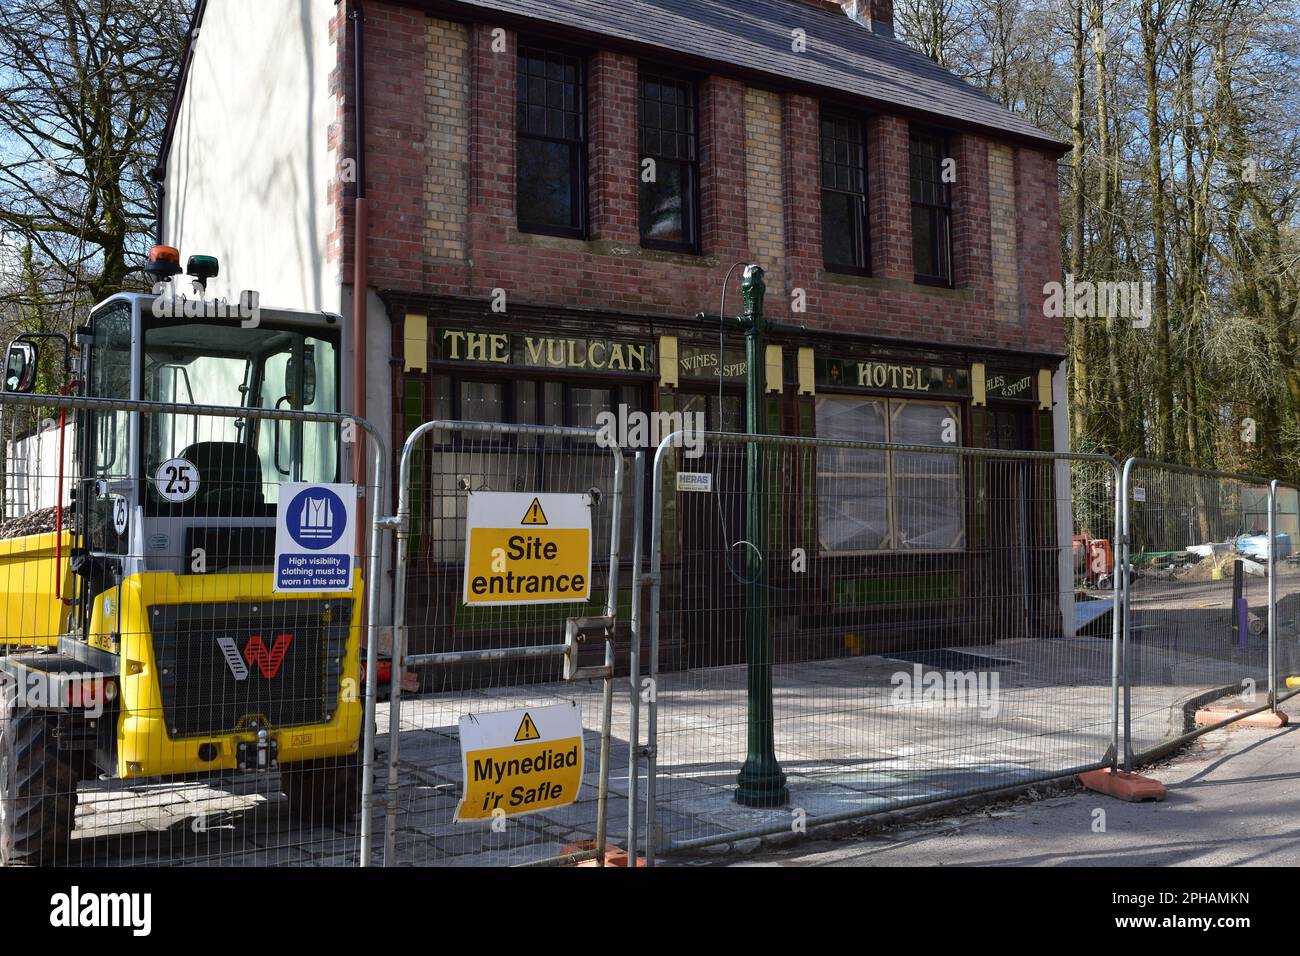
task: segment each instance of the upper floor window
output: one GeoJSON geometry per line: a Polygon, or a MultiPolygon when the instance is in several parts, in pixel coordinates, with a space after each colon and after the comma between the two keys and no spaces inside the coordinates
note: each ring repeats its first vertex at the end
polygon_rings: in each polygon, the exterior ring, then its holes
{"type": "Polygon", "coordinates": [[[586,229],[586,90],[585,63],[577,56],[520,45],[518,56],[517,87],[517,196],[518,226],[521,231],[584,238],[586,229]]]}
{"type": "Polygon", "coordinates": [[[910,149],[910,170],[912,201],[912,225],[914,270],[916,283],[951,286],[952,282],[950,223],[951,213],[949,185],[943,180],[943,166],[947,153],[947,143],[942,135],[921,132],[912,130],[910,149]]]}
{"type": "Polygon", "coordinates": [[[640,191],[640,233],[642,246],[692,252],[698,249],[698,149],[696,97],[694,84],[688,80],[642,71],[639,84],[640,191]]]}
{"type": "Polygon", "coordinates": [[[870,253],[867,190],[865,129],[862,120],[852,116],[823,112],[821,120],[821,152],[823,256],[826,267],[832,271],[865,274],[870,272],[870,253]]]}

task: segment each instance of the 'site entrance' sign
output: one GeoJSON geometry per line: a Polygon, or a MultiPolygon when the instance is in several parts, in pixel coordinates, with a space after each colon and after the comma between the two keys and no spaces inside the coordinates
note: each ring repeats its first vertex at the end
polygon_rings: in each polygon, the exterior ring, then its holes
{"type": "Polygon", "coordinates": [[[464,604],[478,606],[586,602],[591,595],[592,521],[589,495],[581,494],[550,494],[474,492],[468,500],[464,604]]]}

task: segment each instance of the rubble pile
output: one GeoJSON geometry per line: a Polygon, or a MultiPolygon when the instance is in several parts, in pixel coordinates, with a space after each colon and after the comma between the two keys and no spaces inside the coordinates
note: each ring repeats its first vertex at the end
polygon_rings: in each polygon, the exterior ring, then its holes
{"type": "Polygon", "coordinates": [[[1235,552],[1228,552],[1221,554],[1214,554],[1204,557],[1193,555],[1195,562],[1185,566],[1177,571],[1175,575],[1179,580],[1204,581],[1215,580],[1214,574],[1217,569],[1220,573],[1220,579],[1225,578],[1230,579],[1233,573],[1233,562],[1241,557],[1235,552]]]}
{"type": "MultiPolygon", "coordinates": [[[[56,509],[52,507],[31,512],[25,516],[5,519],[0,522],[0,539],[9,539],[52,532],[56,531],[56,509]]],[[[65,514],[65,528],[69,517],[65,514]]]]}
{"type": "MultiPolygon", "coordinates": [[[[1267,576],[1267,564],[1258,554],[1241,546],[1242,540],[1187,547],[1185,551],[1158,555],[1152,558],[1150,564],[1139,572],[1139,576],[1168,581],[1205,582],[1217,580],[1232,580],[1235,562],[1241,561],[1245,574],[1254,577],[1267,576]]],[[[1290,550],[1287,539],[1286,552],[1290,550]]]]}

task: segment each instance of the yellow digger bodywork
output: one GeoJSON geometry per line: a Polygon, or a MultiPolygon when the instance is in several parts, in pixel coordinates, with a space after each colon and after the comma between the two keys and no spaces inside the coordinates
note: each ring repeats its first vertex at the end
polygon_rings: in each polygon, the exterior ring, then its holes
{"type": "Polygon", "coordinates": [[[70,531],[54,532],[0,540],[0,619],[3,623],[0,645],[40,648],[57,646],[59,635],[66,630],[68,608],[63,599],[71,600],[74,594],[69,557],[74,538],[70,531]],[[61,583],[62,595],[56,595],[56,581],[61,583]]]}
{"type": "Polygon", "coordinates": [[[281,765],[358,753],[363,716],[363,695],[360,684],[363,579],[357,570],[352,591],[346,594],[274,594],[271,574],[178,575],[167,573],[147,573],[131,576],[96,599],[91,619],[90,645],[119,655],[120,715],[116,735],[117,776],[125,779],[238,769],[237,754],[239,743],[256,743],[258,735],[254,730],[174,739],[167,728],[149,614],[159,607],[219,603],[257,605],[325,598],[349,598],[352,602],[352,614],[342,667],[338,701],[328,722],[303,726],[266,728],[278,743],[278,759],[281,765]]]}
{"type": "MultiPolygon", "coordinates": [[[[253,606],[325,598],[347,598],[353,602],[337,700],[328,723],[267,729],[277,742],[280,764],[357,754],[363,714],[360,668],[363,584],[360,570],[355,572],[353,590],[346,594],[274,594],[271,574],[178,575],[165,572],[132,575],[94,599],[89,632],[89,645],[118,656],[119,715],[116,737],[116,775],[125,779],[238,769],[238,744],[257,742],[257,732],[247,731],[173,739],[166,725],[149,612],[158,607],[223,603],[253,606]]],[[[5,632],[2,644],[25,648],[55,647],[64,632],[65,606],[55,596],[56,534],[50,533],[0,541],[0,576],[5,632]]],[[[67,556],[73,536],[64,531],[62,549],[64,591],[71,597],[67,556]]]]}

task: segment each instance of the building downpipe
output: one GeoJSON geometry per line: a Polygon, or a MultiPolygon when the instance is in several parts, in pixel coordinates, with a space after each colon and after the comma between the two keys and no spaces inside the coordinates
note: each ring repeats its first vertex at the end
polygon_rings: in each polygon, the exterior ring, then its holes
{"type": "MultiPolygon", "coordinates": [[[[364,73],[364,13],[361,0],[356,0],[351,17],[353,24],[356,179],[354,208],[353,277],[353,414],[364,418],[367,410],[366,395],[367,384],[365,343],[367,339],[368,237],[368,221],[366,205],[366,159],[364,73]]],[[[364,447],[357,442],[354,448],[354,481],[363,488],[366,480],[364,447]]],[[[363,501],[362,519],[358,523],[359,528],[365,526],[363,501]]],[[[373,507],[382,508],[383,503],[376,503],[373,507]]]]}

